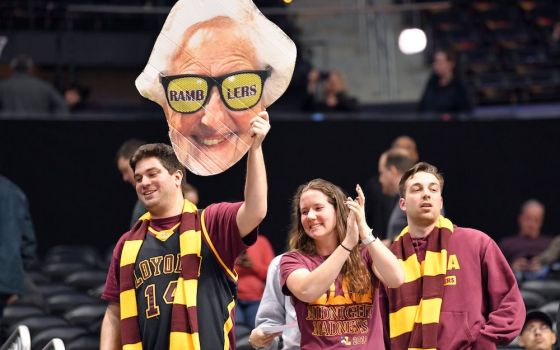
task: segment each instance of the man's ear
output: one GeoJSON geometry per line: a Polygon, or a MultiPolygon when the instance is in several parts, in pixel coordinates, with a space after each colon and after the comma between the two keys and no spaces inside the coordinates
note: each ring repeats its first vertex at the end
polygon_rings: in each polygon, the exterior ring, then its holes
{"type": "Polygon", "coordinates": [[[402,211],[406,212],[406,202],[405,198],[400,197],[399,200],[399,206],[402,211]]]}
{"type": "Polygon", "coordinates": [[[175,172],[175,176],[178,181],[177,182],[178,186],[181,186],[182,178],[183,180],[184,175],[182,170],[178,170],[175,172]]]}

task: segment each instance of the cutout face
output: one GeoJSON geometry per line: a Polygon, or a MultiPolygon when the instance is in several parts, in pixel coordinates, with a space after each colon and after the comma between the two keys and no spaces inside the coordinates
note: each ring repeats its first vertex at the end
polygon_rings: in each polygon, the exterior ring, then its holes
{"type": "Polygon", "coordinates": [[[142,95],[160,104],[164,111],[170,130],[169,135],[178,159],[193,173],[201,175],[213,175],[224,171],[241,159],[251,146],[252,139],[249,134],[250,120],[281,96],[289,84],[295,63],[295,45],[281,30],[264,17],[250,0],[222,1],[180,0],[172,9],[156,43],[148,64],[135,83],[142,95]]]}

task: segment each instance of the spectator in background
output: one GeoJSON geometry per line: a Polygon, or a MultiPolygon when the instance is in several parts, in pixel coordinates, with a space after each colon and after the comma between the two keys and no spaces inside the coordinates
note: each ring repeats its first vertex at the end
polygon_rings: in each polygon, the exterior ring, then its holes
{"type": "Polygon", "coordinates": [[[548,272],[548,266],[541,266],[535,257],[544,252],[551,242],[551,237],[541,235],[541,228],[543,223],[545,212],[545,208],[543,204],[535,199],[527,200],[522,206],[518,217],[519,233],[517,236],[503,239],[500,243],[500,247],[504,255],[510,264],[519,282],[526,280],[540,279],[545,278],[548,272]]]}
{"type": "Polygon", "coordinates": [[[88,101],[90,90],[88,87],[83,86],[76,83],[72,83],[64,92],[64,99],[69,109],[72,113],[87,112],[89,109],[91,112],[91,106],[88,101]]]}
{"type": "Polygon", "coordinates": [[[192,203],[196,205],[199,203],[199,194],[197,189],[193,185],[183,181],[182,185],[182,189],[184,198],[188,200],[192,203]]]}
{"type": "Polygon", "coordinates": [[[68,113],[68,109],[64,100],[60,93],[50,84],[33,76],[33,62],[31,58],[21,54],[12,60],[10,66],[12,74],[9,78],[0,82],[0,112],[11,117],[43,117],[54,118],[66,115],[68,113]]]}
{"type": "Polygon", "coordinates": [[[302,110],[310,112],[322,112],[335,111],[340,112],[344,111],[349,112],[358,110],[358,103],[356,99],[347,94],[345,81],[341,73],[335,70],[328,72],[321,72],[317,69],[313,69],[308,73],[307,96],[303,103],[302,110]]]}
{"type": "Polygon", "coordinates": [[[381,155],[379,161],[379,180],[384,194],[393,197],[393,208],[390,215],[387,226],[384,243],[389,246],[397,235],[407,226],[407,220],[405,212],[399,207],[399,183],[403,174],[408,170],[413,167],[416,162],[410,156],[407,150],[400,148],[392,148],[381,155]]]}
{"type": "Polygon", "coordinates": [[[263,293],[267,276],[267,270],[270,263],[274,257],[274,253],[271,245],[265,236],[259,235],[254,245],[250,246],[245,252],[240,255],[236,261],[235,267],[238,274],[238,301],[235,314],[236,322],[245,324],[253,328],[255,325],[255,319],[263,293]]]}
{"type": "MultiPolygon", "coordinates": [[[[115,161],[122,176],[123,181],[129,183],[135,189],[135,185],[134,174],[129,162],[132,156],[140,146],[144,145],[147,142],[133,138],[125,141],[119,148],[115,156],[115,161]]],[[[130,223],[131,228],[140,216],[144,214],[147,210],[138,198],[133,210],[130,223]]]]}
{"type": "MultiPolygon", "coordinates": [[[[297,327],[287,329],[280,333],[266,333],[259,327],[264,326],[281,326],[297,322],[296,313],[290,297],[283,294],[280,282],[280,275],[279,266],[283,254],[274,258],[269,265],[265,287],[262,299],[257,312],[255,326],[250,335],[249,342],[254,348],[266,350],[275,350],[279,349],[279,341],[278,336],[282,335],[282,346],[281,350],[299,350],[301,335],[297,327]]],[[[289,242],[294,243],[291,239],[289,242]]]]}
{"type": "Polygon", "coordinates": [[[405,135],[401,135],[394,140],[392,144],[391,148],[398,149],[403,149],[407,151],[410,158],[415,162],[419,162],[419,154],[417,148],[416,142],[412,137],[405,135]]]}
{"type": "Polygon", "coordinates": [[[36,246],[35,235],[28,204],[26,196],[18,186],[3,176],[0,176],[0,239],[2,243],[0,246],[0,266],[2,266],[0,274],[0,319],[5,306],[16,301],[24,290],[24,264],[32,261],[36,258],[35,253],[36,246]]]}
{"type": "MultiPolygon", "coordinates": [[[[376,174],[369,179],[366,188],[366,197],[368,198],[368,202],[366,206],[366,218],[368,223],[370,222],[375,232],[386,233],[389,220],[396,203],[394,195],[388,195],[384,194],[379,180],[379,159],[376,163],[376,174]]],[[[419,161],[419,156],[415,140],[409,136],[405,135],[401,135],[393,140],[391,148],[401,148],[406,150],[415,163],[419,161]]]]}
{"type": "Polygon", "coordinates": [[[552,264],[560,259],[560,236],[553,238],[547,249],[532,260],[533,264],[541,264],[535,266],[540,267],[552,264]]]}
{"type": "Polygon", "coordinates": [[[553,322],[549,315],[539,310],[534,310],[527,313],[524,325],[519,338],[519,345],[526,350],[552,350],[557,339],[553,329],[553,322]]]}
{"type": "Polygon", "coordinates": [[[466,88],[456,72],[456,56],[454,52],[450,50],[437,49],[434,54],[432,66],[433,72],[429,80],[424,89],[418,108],[419,113],[434,113],[439,115],[442,120],[448,120],[452,119],[452,115],[458,113],[470,113],[473,109],[472,103],[468,92],[466,88]]]}

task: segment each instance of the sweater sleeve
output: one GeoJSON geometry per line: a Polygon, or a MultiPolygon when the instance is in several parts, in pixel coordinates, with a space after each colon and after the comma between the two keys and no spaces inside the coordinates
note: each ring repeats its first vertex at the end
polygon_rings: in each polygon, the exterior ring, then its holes
{"type": "Polygon", "coordinates": [[[555,238],[554,238],[547,249],[539,255],[538,254],[538,258],[543,265],[547,265],[551,264],[557,260],[560,259],[560,236],[555,238]]]}
{"type": "MultiPolygon", "coordinates": [[[[256,327],[265,325],[268,326],[274,326],[286,324],[286,311],[284,307],[285,296],[282,292],[280,284],[279,266],[281,257],[281,255],[273,259],[269,266],[264,293],[256,315],[256,327]]],[[[278,349],[278,338],[275,338],[268,348],[267,346],[265,349],[278,349]]]]}
{"type": "Polygon", "coordinates": [[[488,311],[487,322],[482,328],[480,334],[485,339],[479,339],[478,343],[490,342],[497,344],[508,344],[520,333],[525,317],[525,306],[513,273],[510,268],[508,263],[495,242],[491,238],[482,253],[482,272],[486,286],[487,309],[488,311]]]}

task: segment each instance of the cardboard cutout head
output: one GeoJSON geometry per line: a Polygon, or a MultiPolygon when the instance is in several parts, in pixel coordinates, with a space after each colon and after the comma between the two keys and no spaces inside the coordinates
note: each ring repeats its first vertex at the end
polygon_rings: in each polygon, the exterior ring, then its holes
{"type": "Polygon", "coordinates": [[[249,134],[250,120],[281,96],[290,82],[295,63],[296,49],[291,39],[263,15],[250,0],[180,0],[173,7],[155,44],[147,65],[136,80],[136,86],[141,95],[161,105],[164,111],[169,127],[169,136],[178,159],[192,172],[199,175],[213,175],[224,171],[237,162],[249,150],[252,140],[249,134]]]}

